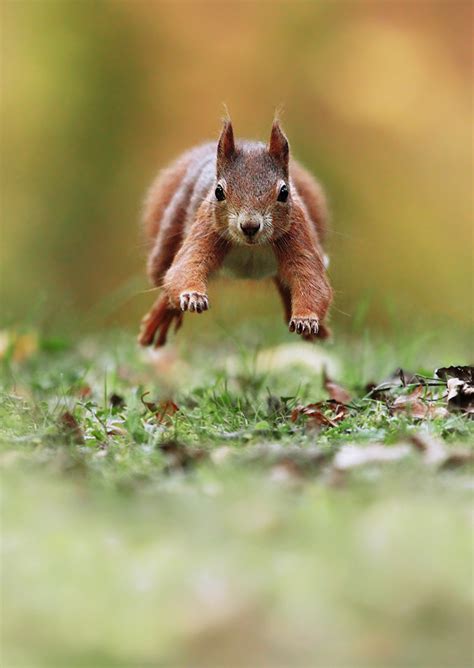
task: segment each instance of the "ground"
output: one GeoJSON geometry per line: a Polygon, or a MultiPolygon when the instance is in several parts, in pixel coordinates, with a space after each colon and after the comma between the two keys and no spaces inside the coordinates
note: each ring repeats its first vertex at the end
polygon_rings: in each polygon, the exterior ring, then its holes
{"type": "Polygon", "coordinates": [[[464,668],[472,661],[472,481],[469,470],[474,421],[447,404],[445,384],[433,380],[436,367],[466,361],[466,348],[437,336],[341,337],[332,345],[299,344],[290,336],[266,346],[254,333],[191,346],[189,337],[157,354],[139,350],[130,334],[89,336],[74,340],[47,336],[37,331],[7,332],[1,336],[2,393],[0,408],[0,438],[3,475],[2,529],[3,541],[3,665],[10,666],[272,666],[464,668]],[[372,389],[387,380],[384,393],[372,389]]]}

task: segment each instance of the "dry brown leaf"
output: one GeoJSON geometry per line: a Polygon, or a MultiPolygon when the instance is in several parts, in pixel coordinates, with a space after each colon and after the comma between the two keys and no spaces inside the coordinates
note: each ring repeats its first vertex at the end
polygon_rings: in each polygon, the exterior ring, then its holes
{"type": "Polygon", "coordinates": [[[453,410],[460,410],[470,414],[474,414],[474,385],[459,378],[450,378],[447,382],[448,393],[447,396],[448,406],[453,410]]]}
{"type": "Polygon", "coordinates": [[[450,410],[459,410],[469,414],[474,414],[474,366],[451,366],[449,367],[442,367],[436,370],[435,375],[439,378],[446,381],[448,391],[447,396],[448,406],[450,410]]]}
{"type": "Polygon", "coordinates": [[[165,400],[158,402],[149,402],[144,400],[144,397],[150,393],[146,391],[141,397],[142,402],[150,412],[154,413],[156,418],[158,422],[162,423],[168,418],[175,414],[180,408],[171,400],[165,400]]]}
{"type": "Polygon", "coordinates": [[[449,411],[443,406],[433,404],[429,404],[427,413],[426,417],[431,419],[438,418],[444,418],[449,415],[449,411]]]}
{"type": "Polygon", "coordinates": [[[474,383],[474,366],[450,366],[448,367],[443,367],[436,369],[435,374],[438,378],[446,381],[450,378],[456,378],[465,382],[472,384],[474,383]]]}
{"type": "Polygon", "coordinates": [[[352,398],[350,393],[344,388],[333,381],[327,374],[326,369],[323,372],[323,384],[324,388],[328,393],[331,399],[341,404],[349,404],[352,398]]]}
{"type": "Polygon", "coordinates": [[[60,416],[59,421],[59,425],[61,430],[66,437],[72,441],[78,444],[84,444],[84,435],[82,430],[77,420],[71,412],[67,411],[60,416]]]}
{"type": "Polygon", "coordinates": [[[425,389],[421,384],[415,388],[411,393],[397,397],[391,407],[393,413],[406,413],[414,418],[423,419],[430,419],[447,416],[448,412],[444,406],[423,400],[422,396],[425,389]]]}
{"type": "Polygon", "coordinates": [[[291,415],[291,421],[294,422],[302,415],[307,416],[309,425],[318,427],[321,426],[337,426],[337,423],[345,417],[347,410],[345,406],[337,403],[334,415],[330,417],[326,415],[320,409],[328,404],[325,402],[318,402],[303,406],[299,405],[294,408],[291,415]]]}
{"type": "Polygon", "coordinates": [[[406,413],[415,418],[422,418],[426,417],[427,410],[427,406],[421,399],[424,389],[422,386],[418,386],[410,393],[406,395],[401,395],[396,398],[392,406],[392,412],[397,413],[406,413]]]}
{"type": "Polygon", "coordinates": [[[162,423],[168,418],[174,415],[178,410],[179,412],[179,407],[172,400],[166,400],[158,403],[158,409],[156,413],[156,417],[158,422],[162,423]]]}

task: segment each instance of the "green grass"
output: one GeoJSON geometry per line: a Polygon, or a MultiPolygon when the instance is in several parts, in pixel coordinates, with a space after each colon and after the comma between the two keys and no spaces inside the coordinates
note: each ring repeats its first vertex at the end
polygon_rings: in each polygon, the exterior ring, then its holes
{"type": "Polygon", "coordinates": [[[3,665],[8,666],[295,666],[331,668],[414,666],[464,668],[472,660],[471,477],[465,466],[454,470],[428,467],[418,452],[392,464],[371,464],[343,473],[334,469],[333,457],[343,445],[377,443],[389,448],[418,434],[443,440],[449,450],[473,444],[474,423],[458,413],[432,420],[415,420],[408,414],[393,414],[387,404],[367,396],[366,383],[381,381],[398,366],[432,377],[435,366],[469,361],[461,344],[420,336],[375,341],[364,335],[322,348],[309,346],[289,364],[262,349],[264,337],[251,330],[231,340],[200,341],[191,349],[187,338],[157,357],[137,350],[130,335],[85,338],[74,343],[33,335],[6,343],[1,363],[0,458],[3,469],[2,537],[3,665]],[[334,426],[312,430],[304,418],[290,419],[295,405],[328,399],[315,366],[325,363],[353,395],[346,417],[334,426]],[[180,409],[172,415],[160,415],[166,400],[173,400],[180,409]],[[153,411],[144,402],[158,404],[153,411]]]}

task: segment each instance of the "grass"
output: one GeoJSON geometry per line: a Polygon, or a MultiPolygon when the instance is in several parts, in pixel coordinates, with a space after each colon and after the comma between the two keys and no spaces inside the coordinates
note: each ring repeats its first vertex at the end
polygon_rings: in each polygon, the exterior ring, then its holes
{"type": "Polygon", "coordinates": [[[419,421],[367,396],[366,383],[381,381],[398,366],[430,376],[437,365],[468,362],[463,345],[419,336],[373,341],[366,335],[340,340],[336,346],[295,348],[290,337],[271,353],[258,343],[258,333],[250,330],[231,340],[197,342],[190,351],[189,336],[159,355],[138,352],[130,335],[86,337],[72,343],[31,333],[10,335],[3,345],[0,415],[0,458],[3,468],[2,532],[3,536],[3,665],[10,666],[292,666],[332,668],[416,666],[464,668],[472,661],[471,478],[465,466],[454,470],[429,468],[417,452],[388,465],[373,463],[343,473],[334,469],[333,457],[346,443],[395,445],[417,434],[442,440],[450,450],[473,442],[474,422],[459,414],[419,421]],[[323,364],[353,393],[345,418],[331,426],[313,429],[303,417],[291,420],[296,405],[328,399],[319,373],[323,364]]]}

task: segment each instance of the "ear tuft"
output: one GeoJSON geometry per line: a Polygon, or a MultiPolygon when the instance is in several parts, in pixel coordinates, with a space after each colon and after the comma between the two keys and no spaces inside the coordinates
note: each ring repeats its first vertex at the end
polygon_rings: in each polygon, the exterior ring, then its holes
{"type": "Polygon", "coordinates": [[[222,131],[218,142],[217,151],[217,162],[218,170],[221,169],[224,163],[232,159],[235,153],[235,146],[233,129],[231,119],[225,119],[222,131]]]}
{"type": "Polygon", "coordinates": [[[269,148],[269,153],[283,168],[286,174],[288,172],[289,152],[289,144],[287,139],[280,126],[278,119],[275,119],[272,126],[269,148]]]}

